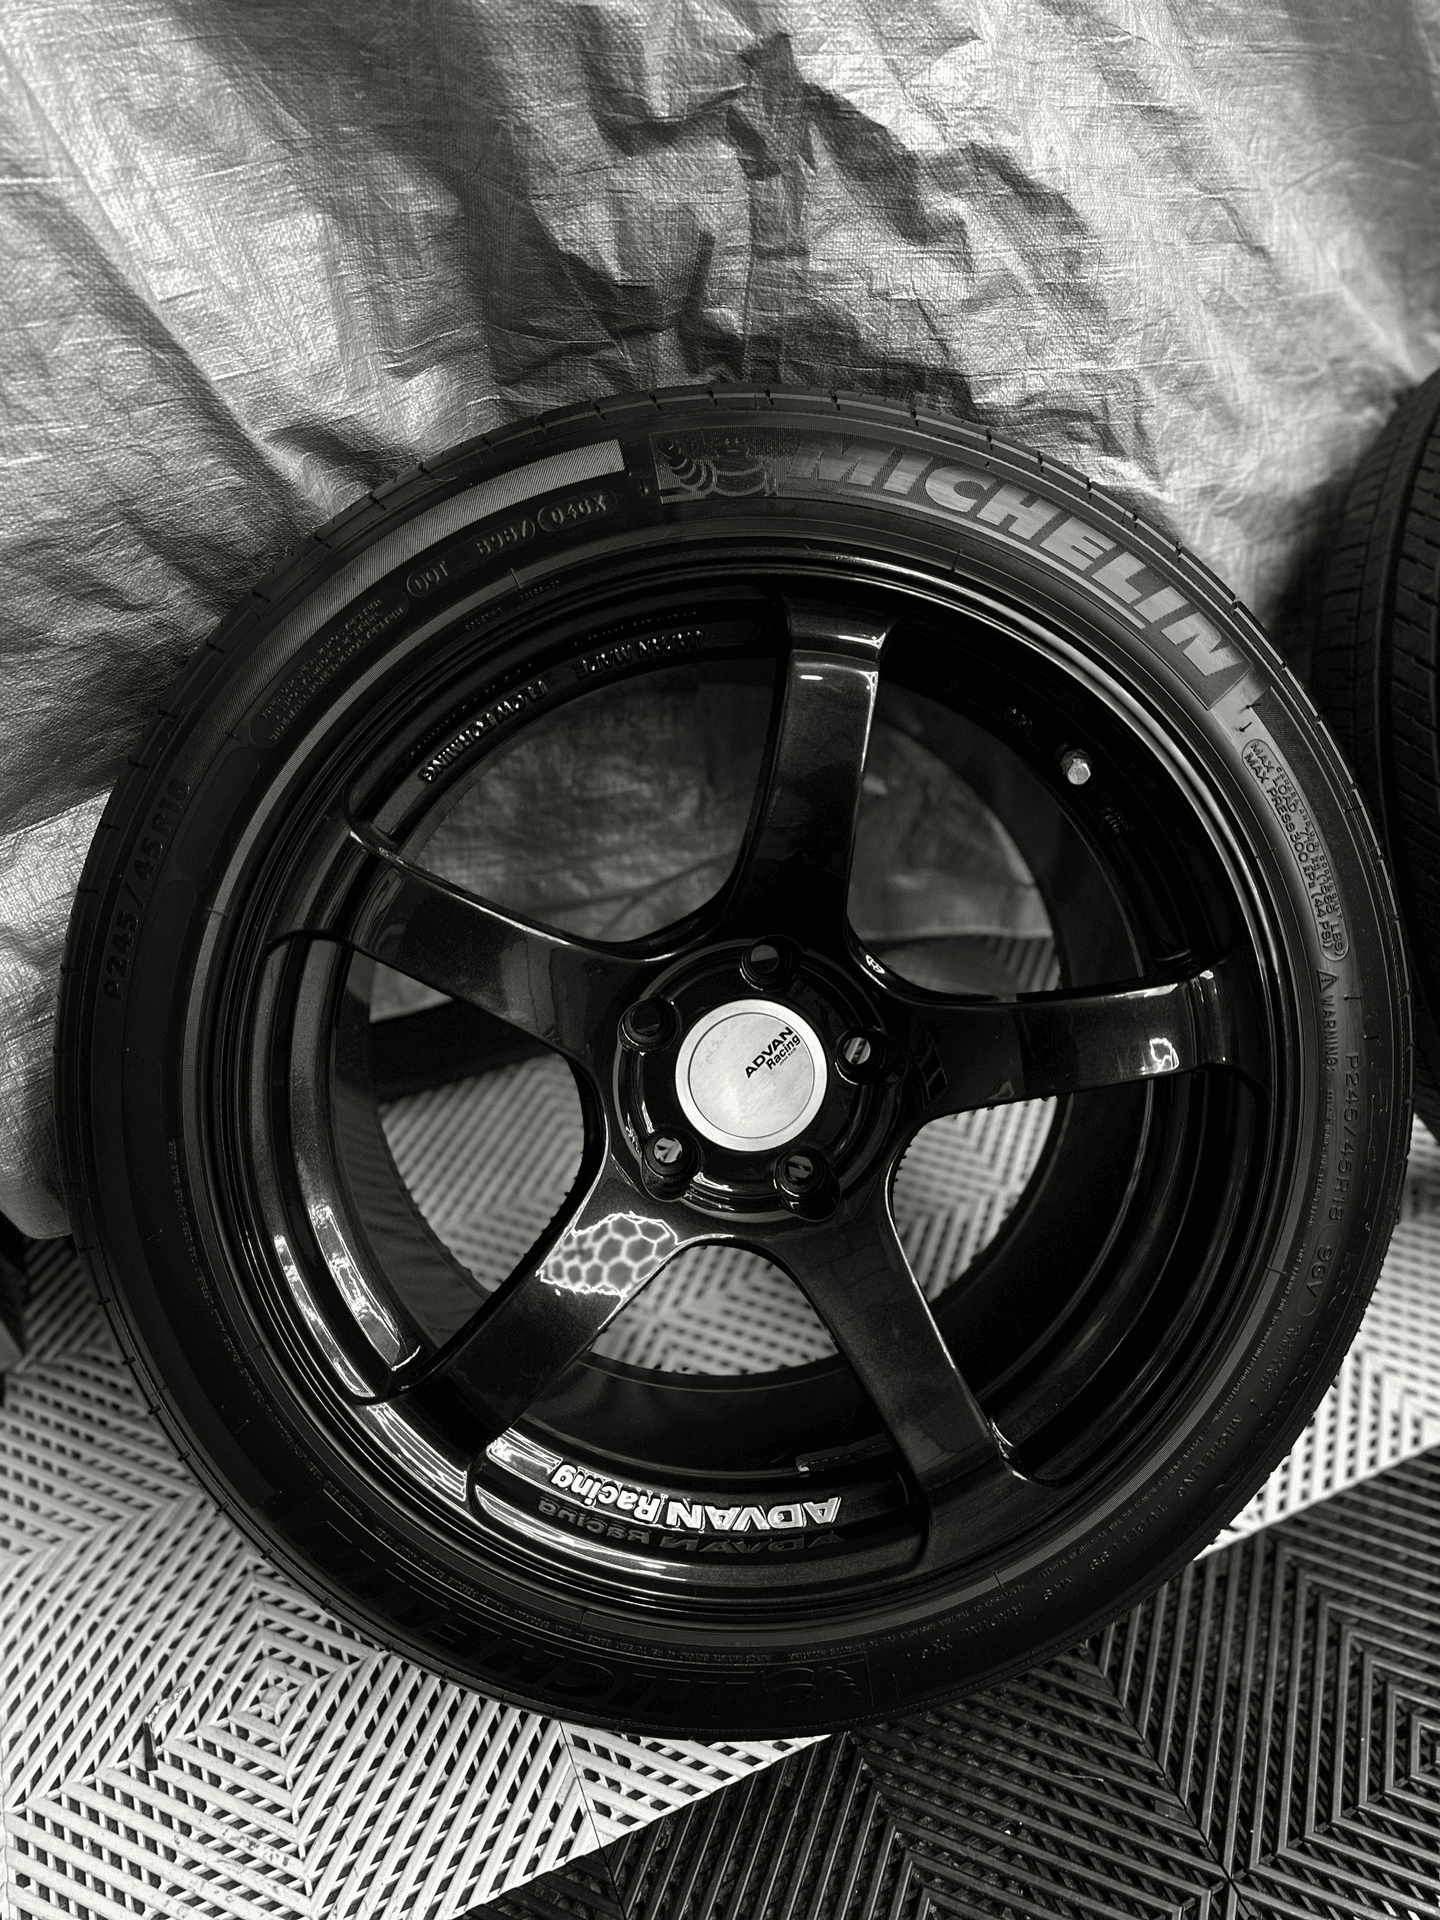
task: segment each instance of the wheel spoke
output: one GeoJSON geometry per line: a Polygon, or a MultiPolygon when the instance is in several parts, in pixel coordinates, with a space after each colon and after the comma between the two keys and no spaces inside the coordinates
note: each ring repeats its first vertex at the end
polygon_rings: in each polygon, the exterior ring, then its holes
{"type": "Polygon", "coordinates": [[[864,763],[878,686],[880,650],[890,628],[868,616],[836,607],[791,603],[787,607],[791,644],[780,701],[747,839],[723,911],[725,928],[741,937],[788,932],[814,943],[816,935],[838,937],[843,929],[855,828],[864,763]]]}
{"type": "Polygon", "coordinates": [[[909,1003],[912,1019],[910,1050],[920,1067],[926,1117],[1142,1081],[1208,1066],[1233,1066],[1256,1078],[1264,1077],[1257,1009],[1244,968],[1228,961],[1170,982],[1025,996],[1009,1002],[926,1002],[902,989],[897,996],[909,1003]]]}
{"type": "Polygon", "coordinates": [[[810,1224],[776,1246],[773,1253],[805,1293],[876,1408],[926,1500],[947,1485],[984,1468],[1004,1464],[1002,1445],[954,1362],[906,1258],[880,1181],[826,1222],[810,1224]]]}
{"type": "Polygon", "coordinates": [[[594,945],[537,925],[473,896],[407,861],[362,827],[353,827],[351,836],[371,856],[371,884],[349,926],[323,929],[364,954],[503,1021],[551,1047],[584,1059],[597,1033],[612,1027],[621,1007],[637,994],[646,963],[619,950],[594,945]]]}
{"type": "Polygon", "coordinates": [[[513,1274],[471,1320],[470,1326],[429,1377],[445,1379],[456,1390],[481,1425],[482,1447],[510,1427],[584,1352],[621,1309],[681,1248],[696,1241],[698,1221],[679,1207],[643,1196],[608,1159],[576,1212],[544,1255],[513,1274]]]}

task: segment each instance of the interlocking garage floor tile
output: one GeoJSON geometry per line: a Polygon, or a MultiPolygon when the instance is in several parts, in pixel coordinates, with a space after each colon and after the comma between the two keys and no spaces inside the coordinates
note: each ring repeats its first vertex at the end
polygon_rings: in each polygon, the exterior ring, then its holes
{"type": "Polygon", "coordinates": [[[1407,1461],[1197,1563],[1104,1634],[1016,1680],[945,1708],[832,1739],[482,1911],[508,1915],[615,1915],[625,1920],[1026,1920],[1136,1920],[1151,1916],[1251,1920],[1310,1915],[1332,1920],[1440,1915],[1440,1449],[1407,1461]]]}
{"type": "MultiPolygon", "coordinates": [[[[1220,1548],[1105,1641],[937,1719],[823,1744],[633,1741],[513,1711],[434,1680],[349,1631],[277,1575],[194,1490],[121,1361],[73,1253],[50,1246],[32,1260],[31,1349],[0,1413],[0,1757],[7,1836],[2,1910],[17,1917],[156,1915],[446,1919],[503,1899],[528,1912],[778,1915],[966,1913],[1440,1913],[1424,1864],[1436,1854],[1434,1694],[1417,1596],[1382,1617],[1372,1586],[1403,1566],[1420,1581],[1407,1530],[1440,1567],[1440,1538],[1426,1533],[1431,1464],[1395,1465],[1440,1442],[1440,1150],[1418,1133],[1403,1221],[1357,1346],[1308,1433],[1220,1548]],[[995,1728],[1028,1729],[1033,1777],[1054,1781],[1032,1804],[1002,1764],[995,1728]],[[1343,1549],[1323,1533],[1379,1489],[1363,1550],[1343,1549]],[[1256,1828],[1254,1767],[1263,1731],[1280,1827],[1256,1828]],[[1211,1692],[1196,1695],[1171,1644],[1189,1646],[1211,1692]],[[1336,1773],[1326,1713],[1359,1755],[1336,1773]],[[1367,1906],[1383,1854],[1391,1905],[1367,1906]],[[1283,1541],[1327,1541],[1290,1560],[1276,1573],[1283,1541]],[[1093,1750],[1099,1726],[1116,1730],[1102,1757],[1093,1750]],[[1085,1699],[1099,1716],[1082,1740],[1085,1699]],[[932,1814],[917,1782],[934,1779],[932,1814]]],[[[970,1186],[946,1162],[936,1188],[990,1209],[1029,1149],[1014,1132],[969,1141],[970,1186]]],[[[981,1220],[958,1209],[926,1227],[937,1273],[981,1220]]]]}
{"type": "Polygon", "coordinates": [[[0,1410],[0,1767],[6,1833],[3,1913],[12,1916],[175,1914],[273,1919],[419,1915],[441,1920],[781,1758],[797,1743],[634,1743],[503,1706],[435,1679],[338,1623],[267,1564],[198,1490],[154,1420],[118,1352],[73,1254],[52,1246],[33,1260],[32,1347],[0,1410]]]}

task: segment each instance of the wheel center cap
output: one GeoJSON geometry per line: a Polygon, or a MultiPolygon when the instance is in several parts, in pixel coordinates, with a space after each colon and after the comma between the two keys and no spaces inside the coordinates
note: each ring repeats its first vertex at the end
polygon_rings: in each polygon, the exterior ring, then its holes
{"type": "Polygon", "coordinates": [[[676,1067],[676,1088],[681,1106],[693,1127],[710,1141],[739,1152],[756,1153],[779,1147],[799,1135],[819,1111],[829,1078],[824,1047],[812,1026],[790,1008],[766,999],[739,999],[710,1010],[691,1027],[682,1044],[676,1067]]]}

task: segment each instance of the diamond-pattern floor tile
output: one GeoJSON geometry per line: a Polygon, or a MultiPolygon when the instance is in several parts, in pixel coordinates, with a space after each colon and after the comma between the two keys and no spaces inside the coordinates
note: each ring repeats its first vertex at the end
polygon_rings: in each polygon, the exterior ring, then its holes
{"type": "Polygon", "coordinates": [[[272,1569],[200,1492],[146,1407],[72,1251],[37,1248],[31,1268],[30,1350],[0,1409],[0,1769],[7,1834],[5,1914],[150,1912],[359,1920],[383,1913],[444,1920],[776,1760],[787,1743],[636,1743],[511,1709],[435,1679],[341,1626],[272,1569]]]}
{"type": "Polygon", "coordinates": [[[730,1742],[666,1741],[636,1738],[576,1727],[569,1732],[570,1747],[600,1839],[607,1843],[661,1816],[691,1804],[814,1743],[813,1737],[760,1742],[730,1742]]]}
{"type": "Polygon", "coordinates": [[[1440,1450],[1399,1465],[1186,1573],[1099,1642],[1099,1667],[1184,1802],[1197,1828],[1255,1913],[1299,1911],[1335,1915],[1440,1912],[1440,1450]]]}
{"type": "Polygon", "coordinates": [[[1440,1448],[1397,1465],[1195,1564],[1104,1634],[1019,1678],[955,1704],[821,1743],[530,1885],[507,1914],[629,1920],[1189,1920],[1433,1919],[1440,1914],[1440,1448]]]}
{"type": "Polygon", "coordinates": [[[279,1915],[451,1914],[599,1843],[560,1724],[447,1687],[342,1628],[270,1569],[196,1488],[145,1408],[74,1260],[44,1250],[35,1263],[31,1351],[0,1412],[0,1616],[4,1619],[3,1758],[8,1913],[173,1911],[279,1915]]]}
{"type": "Polygon", "coordinates": [[[8,1378],[0,1434],[0,1556],[44,1551],[125,1523],[129,1518],[194,1494],[194,1481],[172,1448],[165,1445],[127,1368],[115,1353],[93,1350],[34,1364],[8,1378]]]}
{"type": "Polygon", "coordinates": [[[201,1893],[216,1913],[446,1914],[599,1843],[559,1723],[472,1696],[370,1646],[276,1576],[202,1496],[196,1495],[16,1568],[5,1596],[8,1747],[5,1792],[12,1846],[11,1911],[27,1914],[62,1896],[78,1899],[77,1875],[96,1892],[99,1845],[111,1897],[175,1898],[190,1911],[201,1893]]]}
{"type": "MultiPolygon", "coordinates": [[[[501,1899],[523,1912],[617,1913],[626,1868],[625,1916],[670,1913],[683,1885],[691,1914],[855,1912],[1117,1912],[1066,1851],[1109,1804],[1149,1805],[1158,1847],[1187,1905],[1166,1907],[1149,1866],[1134,1868],[1135,1911],[1339,1913],[1371,1846],[1391,1861],[1384,1883],[1440,1910],[1416,1861],[1416,1824],[1433,1810],[1439,1715],[1428,1670],[1384,1641],[1345,1640],[1351,1677],[1338,1693],[1339,1654],[1326,1655],[1332,1706],[1353,1731],[1368,1712],[1377,1773],[1334,1794],[1322,1766],[1315,1813],[1226,1880],[1204,1866],[1215,1805],[1232,1806],[1240,1835],[1245,1789],[1216,1772],[1229,1741],[1156,1654],[1150,1705],[1191,1760],[1142,1785],[1070,1755],[1071,1798],[1087,1765],[1093,1802],[1057,1800],[1020,1835],[992,1768],[989,1802],[969,1761],[937,1763],[938,1825],[932,1835],[913,1803],[934,1733],[874,1734],[862,1742],[716,1744],[626,1739],[514,1712],[433,1680],[336,1624],[265,1565],[192,1485],[123,1365],[74,1255],[52,1245],[32,1260],[31,1350],[0,1411],[0,1595],[4,1624],[5,1912],[82,1914],[455,1915],[501,1899]],[[1066,1860],[1070,1906],[1040,1905],[1027,1877],[1042,1859],[1066,1860]],[[989,1820],[1010,1850],[973,1879],[989,1820]],[[750,1809],[751,1838],[725,1838],[737,1799],[750,1809]],[[1175,1807],[1201,1838],[1201,1855],[1176,1838],[1175,1807]],[[883,1849],[885,1794],[904,1806],[883,1849]],[[765,1835],[784,1814],[788,1837],[778,1853],[765,1835]],[[724,1844],[730,1863],[721,1874],[706,1850],[724,1844]]],[[[1440,1149],[1417,1135],[1403,1223],[1360,1339],[1306,1436],[1212,1556],[1186,1576],[1195,1638],[1209,1592],[1208,1633],[1250,1617],[1234,1567],[1334,1512],[1440,1439],[1440,1149]],[[1298,1514],[1251,1546],[1244,1536],[1298,1514]]],[[[1026,1681],[1034,1720],[1036,1688],[1079,1698],[1086,1655],[1077,1653],[1026,1681]]],[[[1292,1713],[1323,1758],[1325,1717],[1292,1713]]],[[[1123,1661],[1134,1623],[1116,1629],[1104,1658],[1123,1661]]],[[[987,1738],[973,1717],[964,1721],[972,1760],[987,1738]]],[[[1005,1709],[1012,1736],[1023,1720],[1019,1692],[1005,1709]]],[[[1296,1615],[1319,1619],[1311,1587],[1296,1615]]],[[[1111,1868],[1126,1887],[1123,1846],[1111,1868]]]]}

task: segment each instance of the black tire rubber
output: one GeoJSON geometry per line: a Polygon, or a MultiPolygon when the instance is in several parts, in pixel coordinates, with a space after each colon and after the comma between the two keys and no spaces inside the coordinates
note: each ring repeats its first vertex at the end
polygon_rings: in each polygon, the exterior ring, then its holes
{"type": "Polygon", "coordinates": [[[1354,475],[1340,532],[1328,562],[1313,673],[1317,701],[1355,770],[1388,856],[1409,944],[1416,1022],[1416,1109],[1432,1133],[1440,1139],[1440,692],[1440,378],[1439,372],[1406,395],[1354,475]]]}
{"type": "Polygon", "coordinates": [[[1237,602],[1206,570],[1076,473],[963,424],[848,395],[697,388],[597,402],[483,438],[417,467],[291,551],[201,649],[122,775],[98,829],[75,904],[63,973],[55,1082],[67,1195],[76,1238],[148,1401],[214,1498],[277,1565],[362,1629],[444,1675],[526,1707],[640,1731],[760,1736],[848,1726],[992,1683],[1112,1620],[1206,1544],[1284,1456],[1353,1340],[1396,1213],[1409,1129],[1412,1041],[1399,922],[1361,797],[1308,697],[1237,602]],[[977,1587],[779,1627],[585,1599],[572,1567],[484,1552],[405,1499],[317,1392],[303,1337],[282,1336],[248,1261],[262,1258],[227,1226],[207,1106],[216,1007],[259,859],[274,855],[287,817],[256,810],[322,748],[327,715],[381,678],[434,606],[423,597],[435,549],[465,527],[469,549],[472,651],[581,567],[622,566],[669,541],[784,539],[811,564],[857,544],[931,582],[973,581],[1037,635],[1058,631],[1119,678],[1169,742],[1182,777],[1226,815],[1265,899],[1288,1032],[1283,1128],[1245,1247],[1244,1285],[1203,1343],[1204,1362],[1177,1355],[1174,1392],[1124,1440],[1127,1483],[1101,1478],[1063,1538],[989,1568],[977,1587]],[[599,446],[616,449],[602,486],[563,486],[536,509],[531,465],[599,446]],[[474,540],[470,489],[517,472],[509,503],[474,540]],[[970,512],[1000,489],[1021,512],[970,512]]]}

